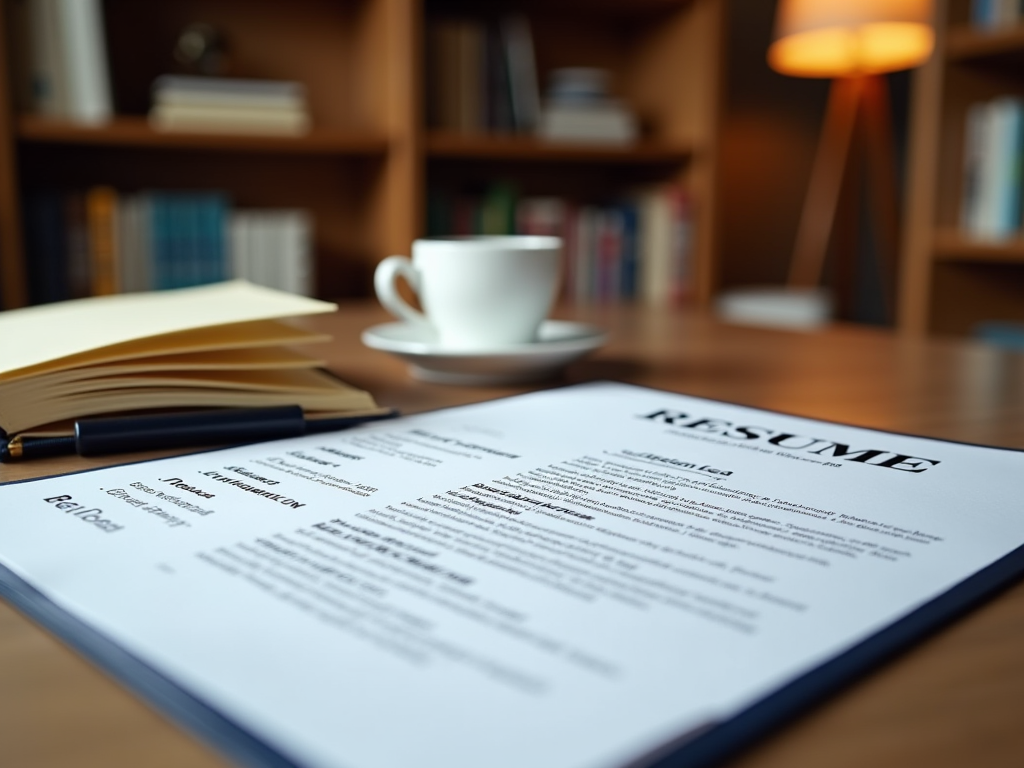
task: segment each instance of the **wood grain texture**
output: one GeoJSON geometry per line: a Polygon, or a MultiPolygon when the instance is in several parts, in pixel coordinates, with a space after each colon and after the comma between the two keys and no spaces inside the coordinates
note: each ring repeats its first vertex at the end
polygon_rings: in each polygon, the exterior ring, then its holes
{"type": "Polygon", "coordinates": [[[15,101],[9,70],[7,43],[11,31],[6,28],[7,20],[0,6],[0,70],[0,308],[15,308],[25,306],[28,302],[27,279],[27,268],[20,256],[22,249],[21,217],[16,178],[16,158],[14,148],[14,128],[12,118],[7,106],[15,101]]]}
{"type": "MultiPolygon", "coordinates": [[[[706,316],[619,308],[562,311],[558,315],[599,324],[611,333],[607,346],[544,387],[609,378],[816,418],[941,438],[1024,448],[1024,356],[960,341],[904,338],[882,331],[840,325],[814,335],[721,325],[706,316]]],[[[848,768],[899,766],[997,768],[1019,766],[1024,750],[1024,731],[1020,727],[1020,704],[1024,697],[1024,587],[1019,584],[729,763],[737,768],[848,768]]],[[[224,765],[220,758],[177,730],[24,618],[0,605],[0,765],[27,768],[177,766],[200,768],[224,765]]],[[[304,321],[333,333],[336,341],[319,349],[339,376],[373,392],[378,401],[410,413],[516,394],[528,387],[459,387],[419,383],[408,377],[403,362],[360,345],[359,332],[388,318],[375,306],[353,303],[336,315],[304,321]]],[[[54,474],[155,456],[151,454],[104,460],[71,458],[0,467],[0,482],[54,474]]]]}
{"type": "Polygon", "coordinates": [[[281,154],[319,154],[383,156],[388,148],[388,139],[384,134],[324,128],[315,128],[303,136],[272,136],[193,132],[165,132],[153,130],[143,116],[120,116],[108,123],[93,127],[31,115],[22,115],[17,122],[17,135],[20,140],[27,143],[77,145],[84,146],[99,145],[129,148],[157,148],[281,154]]]}

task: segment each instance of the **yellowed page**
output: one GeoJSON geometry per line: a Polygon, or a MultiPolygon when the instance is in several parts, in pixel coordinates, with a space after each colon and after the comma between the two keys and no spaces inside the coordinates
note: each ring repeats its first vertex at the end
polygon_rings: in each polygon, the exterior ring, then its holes
{"type": "Polygon", "coordinates": [[[205,328],[200,328],[143,339],[134,340],[41,363],[37,365],[6,372],[0,371],[0,382],[17,381],[55,372],[89,367],[123,361],[134,361],[152,368],[160,367],[167,356],[195,352],[221,353],[228,350],[270,348],[330,341],[330,335],[297,328],[284,321],[264,320],[205,328]]]}
{"type": "Polygon", "coordinates": [[[221,325],[331,312],[337,308],[334,304],[257,286],[243,280],[176,290],[95,297],[8,311],[0,314],[0,376],[43,363],[122,343],[178,332],[221,325]]]}

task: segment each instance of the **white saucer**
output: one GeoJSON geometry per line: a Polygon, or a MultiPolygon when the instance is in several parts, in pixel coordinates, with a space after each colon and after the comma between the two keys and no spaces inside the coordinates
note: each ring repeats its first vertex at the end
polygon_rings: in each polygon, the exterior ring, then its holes
{"type": "Polygon", "coordinates": [[[437,343],[429,329],[407,323],[395,322],[374,326],[363,331],[362,342],[368,347],[392,353],[406,360],[412,377],[426,382],[469,385],[487,385],[531,382],[547,378],[566,365],[603,345],[607,337],[603,331],[585,323],[551,320],[541,324],[536,342],[508,346],[482,351],[446,350],[437,343]]]}

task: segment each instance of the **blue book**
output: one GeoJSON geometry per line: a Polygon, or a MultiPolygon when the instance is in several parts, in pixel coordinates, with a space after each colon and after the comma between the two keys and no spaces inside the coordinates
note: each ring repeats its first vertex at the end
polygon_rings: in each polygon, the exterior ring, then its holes
{"type": "Polygon", "coordinates": [[[202,271],[201,212],[202,200],[194,193],[179,195],[178,201],[179,211],[178,235],[181,249],[179,284],[182,288],[202,284],[202,271]]]}
{"type": "Polygon", "coordinates": [[[621,266],[620,291],[620,299],[631,300],[637,296],[637,279],[639,258],[638,251],[638,214],[635,204],[628,202],[619,205],[622,219],[621,266]]]}
{"type": "Polygon", "coordinates": [[[166,193],[153,193],[152,198],[151,252],[153,256],[153,288],[157,290],[171,289],[178,286],[177,265],[179,250],[175,235],[178,223],[174,196],[166,193]]]}
{"type": "Polygon", "coordinates": [[[228,254],[225,239],[225,234],[229,210],[229,203],[225,194],[218,192],[207,192],[198,197],[197,215],[198,237],[198,283],[217,282],[226,279],[229,271],[227,262],[228,254]]]}

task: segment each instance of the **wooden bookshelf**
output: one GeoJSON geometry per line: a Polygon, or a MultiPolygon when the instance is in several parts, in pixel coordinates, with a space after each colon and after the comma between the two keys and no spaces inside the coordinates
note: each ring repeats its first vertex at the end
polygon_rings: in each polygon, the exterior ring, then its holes
{"type": "MultiPolygon", "coordinates": [[[[534,37],[540,78],[556,66],[599,66],[611,70],[622,97],[644,117],[643,140],[630,147],[544,144],[525,136],[455,135],[427,131],[425,112],[424,52],[427,24],[439,15],[495,13],[494,9],[446,0],[356,0],[334,3],[315,0],[251,4],[230,0],[103,0],[116,119],[94,128],[45,119],[14,103],[19,75],[4,56],[0,69],[0,306],[10,309],[28,303],[21,201],[26,189],[81,189],[104,183],[129,193],[143,189],[221,189],[243,207],[302,207],[313,214],[318,294],[326,298],[370,295],[373,266],[388,254],[408,252],[411,241],[425,231],[427,190],[430,185],[522,177],[525,188],[551,194],[585,187],[608,195],[639,182],[685,181],[698,201],[696,272],[698,300],[708,304],[715,284],[714,236],[723,0],[602,0],[597,5],[571,0],[513,0],[501,9],[526,14],[534,37]],[[224,30],[232,55],[233,76],[303,81],[315,129],[299,137],[157,132],[146,122],[151,82],[174,68],[171,52],[176,35],[188,24],[201,19],[224,30]]],[[[23,0],[0,0],[0,35],[10,42],[14,4],[23,0]]]]}
{"type": "Polygon", "coordinates": [[[966,116],[971,104],[1005,95],[1024,96],[1024,24],[1002,29],[980,30],[970,26],[970,0],[940,0],[937,4],[936,50],[931,60],[915,74],[910,133],[906,217],[901,269],[898,327],[904,334],[971,334],[979,323],[987,321],[1024,321],[1024,233],[999,241],[978,240],[959,230],[964,192],[964,153],[966,116]]]}

